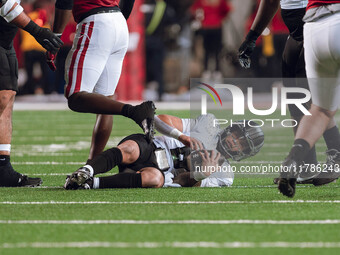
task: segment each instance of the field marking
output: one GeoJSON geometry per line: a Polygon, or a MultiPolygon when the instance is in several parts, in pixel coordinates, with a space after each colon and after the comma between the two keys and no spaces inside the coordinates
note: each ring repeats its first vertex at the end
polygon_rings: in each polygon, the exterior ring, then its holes
{"type": "Polygon", "coordinates": [[[340,219],[313,220],[250,220],[244,219],[246,220],[0,220],[0,224],[28,224],[32,225],[41,224],[66,225],[70,224],[83,225],[95,225],[110,224],[133,225],[168,225],[179,224],[212,225],[228,225],[235,224],[266,225],[307,225],[340,224],[340,219]]]}
{"type": "Polygon", "coordinates": [[[87,162],[57,162],[51,161],[47,161],[45,162],[11,162],[12,165],[83,165],[87,162]]]}
{"type": "MultiPolygon", "coordinates": [[[[47,161],[40,161],[36,162],[12,162],[12,166],[13,164],[18,165],[72,165],[83,164],[86,162],[65,162],[47,161]]],[[[280,164],[283,162],[281,161],[245,161],[241,162],[233,162],[233,164],[280,164]]]]}
{"type": "Polygon", "coordinates": [[[126,205],[130,204],[135,205],[140,205],[157,204],[161,205],[186,204],[340,204],[340,200],[268,200],[266,201],[1,201],[0,205],[69,205],[74,204],[87,205],[96,204],[94,205],[101,204],[109,204],[118,205],[122,204],[126,205]]]}
{"type": "Polygon", "coordinates": [[[173,242],[101,242],[35,242],[29,243],[25,242],[19,243],[4,243],[0,244],[0,249],[25,248],[340,248],[340,242],[202,242],[180,242],[177,241],[173,242]]]}

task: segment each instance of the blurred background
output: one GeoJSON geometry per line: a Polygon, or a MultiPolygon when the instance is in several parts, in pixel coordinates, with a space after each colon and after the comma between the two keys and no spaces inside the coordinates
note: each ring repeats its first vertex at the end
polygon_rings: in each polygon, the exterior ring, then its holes
{"type": "MultiPolygon", "coordinates": [[[[189,94],[190,78],[200,78],[206,81],[217,83],[226,78],[272,78],[281,76],[281,56],[288,32],[279,14],[274,19],[269,27],[259,39],[252,60],[252,69],[244,70],[239,66],[237,58],[237,51],[252,23],[260,0],[135,0],[135,5],[128,22],[130,33],[129,49],[124,61],[122,73],[116,92],[116,99],[124,101],[152,100],[157,101],[188,101],[189,94]]],[[[19,88],[18,98],[32,98],[32,95],[50,95],[49,100],[63,100],[64,82],[64,64],[67,54],[71,47],[76,27],[75,23],[72,19],[65,30],[62,37],[64,44],[57,56],[57,72],[51,72],[45,62],[44,50],[30,35],[23,31],[18,32],[14,42],[19,62],[19,88]]],[[[22,5],[31,18],[39,25],[52,28],[54,13],[54,0],[22,0],[22,5]]],[[[266,84],[257,86],[253,89],[258,92],[270,92],[271,87],[266,84]]]]}

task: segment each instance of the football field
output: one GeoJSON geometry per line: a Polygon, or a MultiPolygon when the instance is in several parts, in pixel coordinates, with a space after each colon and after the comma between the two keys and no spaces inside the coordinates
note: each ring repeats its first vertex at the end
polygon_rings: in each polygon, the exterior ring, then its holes
{"type": "MultiPolygon", "coordinates": [[[[13,123],[14,128],[11,160],[15,169],[22,173],[43,178],[43,185],[38,188],[0,188],[0,254],[121,254],[278,254],[340,254],[340,182],[321,187],[315,187],[311,185],[299,185],[294,199],[289,199],[279,194],[276,186],[272,183],[273,176],[259,175],[251,177],[238,173],[231,188],[183,188],[88,190],[67,191],[62,188],[66,176],[84,164],[88,155],[95,116],[90,114],[80,114],[67,110],[63,111],[15,111],[13,123]]],[[[259,154],[243,162],[235,163],[236,167],[247,165],[279,165],[286,155],[293,141],[292,130],[288,128],[264,128],[265,136],[265,143],[259,154]]],[[[131,120],[119,116],[114,118],[114,127],[108,147],[114,147],[124,136],[141,131],[139,127],[131,120]]],[[[317,144],[318,160],[324,162],[326,148],[322,140],[317,144]]],[[[189,117],[189,111],[156,111],[183,117],[189,117]]]]}

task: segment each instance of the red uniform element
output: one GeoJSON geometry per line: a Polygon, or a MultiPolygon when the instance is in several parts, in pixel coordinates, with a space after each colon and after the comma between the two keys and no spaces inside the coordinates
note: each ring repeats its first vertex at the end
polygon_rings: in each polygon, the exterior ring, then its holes
{"type": "Polygon", "coordinates": [[[211,3],[210,1],[202,0],[197,0],[193,5],[191,9],[194,12],[201,10],[203,11],[204,15],[202,22],[202,27],[203,29],[208,28],[220,28],[222,24],[223,19],[225,18],[231,9],[230,5],[228,4],[226,0],[220,0],[215,2],[217,3],[211,3]]]}
{"type": "Polygon", "coordinates": [[[118,0],[74,0],[72,12],[75,20],[78,24],[81,20],[81,16],[82,17],[88,12],[96,8],[105,7],[112,7],[120,5],[118,0]]]}
{"type": "Polygon", "coordinates": [[[329,4],[333,4],[340,3],[340,0],[309,0],[307,8],[307,10],[311,8],[319,7],[320,6],[329,4]]]}
{"type": "MultiPolygon", "coordinates": [[[[83,65],[86,54],[92,34],[93,30],[94,22],[90,22],[89,28],[87,34],[85,35],[85,32],[86,23],[82,25],[82,31],[81,29],[80,37],[84,36],[84,35],[86,36],[85,43],[79,58],[78,63],[78,71],[76,77],[76,83],[74,91],[74,93],[79,92],[82,79],[83,67],[83,65]]],[[[76,58],[80,49],[81,49],[81,44],[82,40],[78,40],[77,47],[75,54],[72,55],[72,60],[69,73],[69,83],[67,84],[66,91],[66,95],[68,96],[72,85],[73,79],[73,69],[76,62],[76,58]]]]}

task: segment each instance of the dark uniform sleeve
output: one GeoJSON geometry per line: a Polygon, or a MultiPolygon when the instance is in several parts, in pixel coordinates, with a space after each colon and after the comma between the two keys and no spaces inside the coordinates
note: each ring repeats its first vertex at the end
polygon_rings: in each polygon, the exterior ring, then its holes
{"type": "Polygon", "coordinates": [[[71,10],[73,6],[73,0],[56,0],[55,7],[62,10],[71,10]]]}
{"type": "Polygon", "coordinates": [[[133,7],[135,0],[120,0],[119,6],[123,15],[125,17],[126,21],[129,17],[133,8],[133,7]]]}

